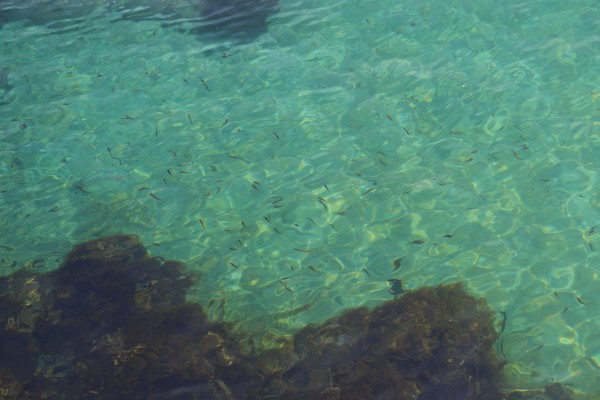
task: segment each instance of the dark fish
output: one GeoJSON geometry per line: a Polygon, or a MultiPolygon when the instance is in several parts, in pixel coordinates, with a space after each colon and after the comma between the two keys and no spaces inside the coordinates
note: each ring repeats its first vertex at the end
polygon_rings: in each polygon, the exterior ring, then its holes
{"type": "Polygon", "coordinates": [[[502,310],[499,312],[502,316],[503,317],[501,322],[500,333],[503,333],[506,327],[507,315],[508,314],[504,311],[502,310]]]}
{"type": "Polygon", "coordinates": [[[89,18],[102,18],[106,15],[113,15],[112,21],[158,21],[165,27],[180,27],[184,24],[192,27],[186,30],[192,34],[201,34],[206,37],[212,37],[217,41],[230,40],[240,43],[250,42],[266,32],[268,28],[268,19],[280,9],[279,0],[204,0],[196,1],[134,0],[83,0],[75,1],[53,0],[1,0],[0,5],[0,26],[13,21],[24,21],[29,24],[43,26],[55,33],[76,31],[88,27],[89,18]]]}
{"type": "Polygon", "coordinates": [[[534,352],[538,350],[539,350],[544,347],[544,344],[541,344],[532,350],[528,351],[529,352],[534,352]]]}
{"type": "Polygon", "coordinates": [[[404,282],[402,280],[396,279],[389,279],[388,282],[390,282],[392,287],[387,291],[393,295],[399,295],[405,292],[405,290],[403,287],[404,282]]]}
{"type": "Polygon", "coordinates": [[[12,103],[15,99],[14,96],[9,96],[9,92],[12,90],[13,86],[9,82],[8,76],[10,71],[9,72],[9,67],[6,66],[0,69],[0,106],[12,103]]]}

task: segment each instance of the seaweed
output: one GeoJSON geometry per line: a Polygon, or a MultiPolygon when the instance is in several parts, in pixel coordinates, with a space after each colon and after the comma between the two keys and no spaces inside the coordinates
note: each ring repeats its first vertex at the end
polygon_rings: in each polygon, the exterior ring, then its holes
{"type": "Polygon", "coordinates": [[[318,326],[306,327],[295,335],[294,354],[299,361],[281,375],[280,392],[272,395],[293,399],[316,398],[367,399],[371,398],[466,399],[502,399],[499,387],[502,363],[496,360],[492,347],[497,335],[492,324],[492,313],[484,302],[466,294],[461,283],[424,288],[407,293],[402,297],[388,302],[371,312],[365,309],[351,310],[318,326]]]}
{"type": "MultiPolygon", "coordinates": [[[[249,399],[371,399],[468,400],[533,399],[541,393],[521,391],[505,394],[501,391],[503,362],[497,359],[492,346],[498,335],[494,328],[493,314],[485,302],[468,294],[461,283],[422,288],[404,293],[372,310],[361,308],[349,310],[321,324],[306,326],[278,348],[264,351],[243,348],[228,323],[209,321],[201,305],[185,301],[186,291],[199,280],[187,271],[182,263],[151,257],[135,236],[119,235],[76,245],[58,270],[42,274],[22,270],[0,279],[0,359],[0,391],[2,399],[249,399]]],[[[572,400],[572,390],[553,383],[542,394],[552,400],[572,400]]]]}

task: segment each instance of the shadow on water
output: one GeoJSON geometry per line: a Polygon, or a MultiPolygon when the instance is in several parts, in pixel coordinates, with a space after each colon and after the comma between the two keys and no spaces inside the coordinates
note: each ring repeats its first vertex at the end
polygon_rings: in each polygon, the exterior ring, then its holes
{"type": "Polygon", "coordinates": [[[85,22],[88,19],[98,15],[96,12],[106,1],[94,0],[66,1],[52,0],[0,0],[0,27],[10,22],[20,21],[26,24],[30,24],[44,26],[56,33],[63,33],[78,30],[85,22]]]}
{"type": "Polygon", "coordinates": [[[259,350],[250,344],[242,347],[227,323],[210,321],[199,304],[185,302],[186,290],[199,280],[187,272],[181,263],[150,256],[135,236],[119,235],[83,243],[74,248],[59,269],[43,274],[22,270],[0,280],[0,392],[3,399],[280,399],[333,399],[506,400],[530,399],[564,400],[573,399],[571,390],[559,384],[548,385],[544,390],[502,392],[502,362],[496,358],[492,344],[499,338],[493,323],[493,314],[484,300],[471,297],[459,283],[412,290],[372,310],[361,308],[350,310],[319,325],[308,325],[277,349],[259,350]]]}
{"type": "Polygon", "coordinates": [[[193,34],[216,41],[230,40],[239,43],[251,42],[268,31],[268,18],[276,13],[279,9],[278,0],[204,0],[196,2],[188,2],[184,4],[164,6],[156,5],[128,9],[126,5],[115,9],[121,13],[121,19],[130,20],[154,20],[162,22],[162,27],[175,27],[193,34]]]}
{"type": "Polygon", "coordinates": [[[229,40],[240,43],[250,42],[268,31],[268,18],[279,10],[278,0],[213,0],[187,1],[175,0],[170,1],[160,0],[84,0],[74,1],[52,0],[0,0],[0,26],[12,21],[18,21],[47,27],[54,33],[64,33],[81,29],[87,19],[99,17],[108,12],[114,22],[123,20],[136,21],[148,20],[159,21],[163,27],[176,27],[193,34],[201,35],[209,40],[218,41],[229,40]]]}

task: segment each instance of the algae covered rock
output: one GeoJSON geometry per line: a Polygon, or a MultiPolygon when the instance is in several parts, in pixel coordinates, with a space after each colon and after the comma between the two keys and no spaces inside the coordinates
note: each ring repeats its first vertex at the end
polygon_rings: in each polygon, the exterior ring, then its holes
{"type": "Polygon", "coordinates": [[[500,391],[502,362],[496,359],[492,346],[498,336],[493,326],[493,314],[484,301],[470,296],[460,283],[422,288],[407,292],[371,310],[364,308],[350,310],[321,324],[304,327],[291,340],[281,339],[279,348],[260,352],[247,345],[242,347],[227,323],[209,321],[201,305],[185,301],[186,292],[196,281],[182,263],[150,256],[135,236],[117,235],[80,244],[73,249],[58,270],[43,274],[22,270],[0,279],[0,392],[3,399],[209,399],[222,400],[244,399],[378,400],[407,399],[430,400],[571,399],[572,391],[558,384],[550,385],[543,391],[514,391],[506,396],[500,391]]]}
{"type": "Polygon", "coordinates": [[[360,399],[502,399],[499,387],[502,363],[496,359],[492,346],[497,337],[492,322],[492,313],[484,301],[476,299],[466,293],[460,283],[418,289],[386,303],[370,312],[365,309],[351,310],[320,325],[307,327],[296,334],[294,341],[294,356],[298,361],[280,376],[279,393],[271,393],[279,398],[360,399]]]}

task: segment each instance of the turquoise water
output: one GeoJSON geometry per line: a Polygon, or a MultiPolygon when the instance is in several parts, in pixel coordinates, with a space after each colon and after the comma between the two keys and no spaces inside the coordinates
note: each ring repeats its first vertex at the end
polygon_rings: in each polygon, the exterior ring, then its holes
{"type": "Polygon", "coordinates": [[[191,299],[205,304],[211,317],[232,321],[265,342],[352,306],[379,304],[389,298],[387,278],[403,279],[409,288],[460,280],[508,317],[501,341],[509,375],[519,384],[538,387],[557,380],[588,394],[600,390],[599,291],[600,211],[598,145],[600,133],[600,7],[595,1],[477,2],[449,1],[368,3],[351,0],[330,2],[281,0],[279,12],[270,17],[266,33],[241,41],[189,33],[192,24],[184,19],[165,27],[162,20],[126,20],[101,5],[60,25],[19,19],[5,23],[0,31],[0,268],[5,275],[25,266],[42,270],[55,269],[74,243],[116,233],[136,233],[155,255],[181,260],[203,276],[191,299]]]}

